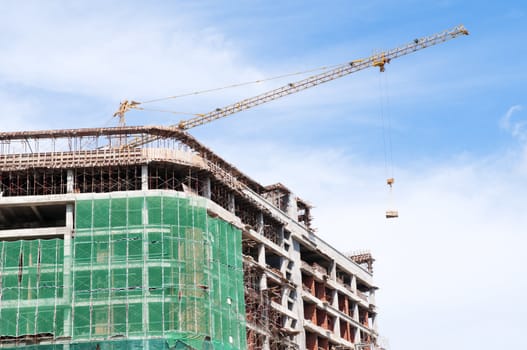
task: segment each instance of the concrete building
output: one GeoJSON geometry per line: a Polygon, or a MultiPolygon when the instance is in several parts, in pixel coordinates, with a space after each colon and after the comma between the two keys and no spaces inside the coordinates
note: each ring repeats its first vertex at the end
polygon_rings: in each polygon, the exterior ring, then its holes
{"type": "Polygon", "coordinates": [[[377,340],[375,286],[372,280],[372,257],[369,253],[347,256],[325,242],[311,227],[311,206],[280,183],[263,187],[186,133],[173,128],[153,127],[121,127],[0,133],[0,348],[26,347],[33,349],[117,349],[134,348],[159,349],[376,349],[377,340]]]}

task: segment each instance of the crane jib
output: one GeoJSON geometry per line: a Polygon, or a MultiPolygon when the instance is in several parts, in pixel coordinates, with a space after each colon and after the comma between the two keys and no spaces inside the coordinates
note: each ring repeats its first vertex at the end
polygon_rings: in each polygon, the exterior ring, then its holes
{"type": "MultiPolygon", "coordinates": [[[[394,59],[457,37],[461,35],[468,35],[469,33],[462,24],[451,29],[426,37],[415,39],[409,43],[387,51],[375,54],[367,58],[363,59],[355,60],[332,69],[286,85],[250,98],[246,99],[189,119],[180,121],[178,124],[170,126],[181,130],[185,130],[211,122],[259,105],[263,104],[336,79],[370,67],[378,67],[380,71],[384,71],[385,65],[389,63],[394,59]]],[[[128,147],[138,147],[156,140],[159,136],[153,136],[138,140],[134,140],[125,145],[128,147]]],[[[119,110],[124,114],[129,108],[141,109],[138,102],[133,101],[119,110]]]]}

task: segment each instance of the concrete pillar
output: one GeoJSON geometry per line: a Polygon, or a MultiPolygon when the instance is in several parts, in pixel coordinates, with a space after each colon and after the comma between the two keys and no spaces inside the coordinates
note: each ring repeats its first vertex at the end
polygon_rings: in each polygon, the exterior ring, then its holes
{"type": "Polygon", "coordinates": [[[66,226],[68,230],[66,231],[70,232],[70,236],[72,231],[74,227],[74,217],[73,213],[74,209],[74,205],[72,204],[67,204],[66,207],[66,226]]]}
{"type": "Polygon", "coordinates": [[[338,310],[339,309],[338,292],[337,290],[333,290],[332,293],[332,307],[338,310]]]}
{"type": "Polygon", "coordinates": [[[289,260],[287,258],[281,257],[280,258],[280,269],[279,269],[281,273],[285,275],[287,268],[287,267],[289,260]]]}
{"type": "Polygon", "coordinates": [[[260,234],[264,233],[263,232],[264,221],[263,214],[262,212],[259,212],[257,218],[257,224],[256,231],[260,234]]]}
{"type": "Polygon", "coordinates": [[[358,344],[362,342],[360,335],[361,331],[360,333],[360,328],[357,327],[355,331],[355,337],[354,335],[355,343],[356,344],[358,344]]]}
{"type": "Polygon", "coordinates": [[[270,350],[270,342],[269,337],[266,336],[264,340],[263,347],[262,345],[262,350],[270,350]]]}
{"type": "MultiPolygon", "coordinates": [[[[148,285],[149,277],[149,273],[148,269],[149,265],[147,261],[149,253],[149,249],[148,230],[144,229],[143,232],[143,258],[142,269],[143,285],[148,285]]],[[[143,328],[144,332],[145,339],[148,335],[147,331],[149,330],[149,311],[148,304],[150,293],[149,288],[144,288],[142,295],[143,328]]]]}
{"type": "Polygon", "coordinates": [[[264,273],[260,278],[259,283],[260,290],[264,290],[267,289],[267,277],[264,273]]]}
{"type": "Polygon", "coordinates": [[[143,200],[142,217],[142,224],[144,225],[148,225],[149,221],[148,212],[147,200],[146,195],[143,200]]]}
{"type": "Polygon", "coordinates": [[[284,286],[283,288],[282,286],[282,292],[281,305],[285,308],[287,309],[289,296],[290,289],[288,286],[284,286]]]}
{"type": "MultiPolygon", "coordinates": [[[[72,305],[71,294],[71,290],[72,278],[71,274],[72,258],[72,239],[74,227],[74,204],[71,203],[66,205],[66,231],[64,237],[64,248],[63,252],[64,256],[63,265],[63,286],[64,284],[63,294],[66,305],[72,305]]],[[[72,332],[71,312],[71,308],[65,308],[64,315],[64,336],[71,336],[72,332]]],[[[68,178],[69,174],[70,170],[68,170],[68,178]]]]}
{"type": "Polygon", "coordinates": [[[332,281],[336,281],[336,276],[337,276],[336,272],[337,268],[336,270],[337,265],[335,261],[333,259],[330,264],[328,274],[329,272],[329,276],[332,281]]]}
{"type": "Polygon", "coordinates": [[[350,286],[352,291],[355,293],[356,293],[357,289],[357,283],[356,276],[354,275],[352,275],[351,284],[350,286]]]}
{"type": "MultiPolygon", "coordinates": [[[[296,298],[293,309],[297,316],[298,321],[296,325],[297,329],[302,329],[303,322],[304,310],[302,295],[303,290],[302,285],[301,263],[300,250],[300,243],[290,236],[291,247],[289,251],[289,257],[294,263],[291,270],[291,282],[297,286],[296,291],[296,298]]],[[[295,341],[300,344],[305,344],[306,340],[305,331],[300,331],[295,337],[295,341]]]]}
{"type": "Polygon", "coordinates": [[[69,193],[73,193],[74,191],[74,174],[73,169],[68,169],[67,172],[67,181],[66,192],[69,193]]]}
{"type": "Polygon", "coordinates": [[[289,193],[287,199],[287,215],[296,221],[298,217],[297,199],[295,195],[293,193],[289,193]]]}
{"type": "Polygon", "coordinates": [[[378,329],[378,325],[377,316],[378,315],[374,314],[372,316],[372,326],[371,324],[372,329],[376,331],[377,333],[378,329]]]}
{"type": "Polygon", "coordinates": [[[340,337],[340,317],[336,316],[338,317],[335,317],[334,332],[334,334],[338,337],[340,337]]]}
{"type": "Polygon", "coordinates": [[[228,193],[228,208],[227,208],[231,213],[235,213],[235,198],[233,194],[232,193],[228,193]]]}
{"type": "Polygon", "coordinates": [[[353,307],[353,311],[352,318],[357,322],[359,322],[359,316],[358,303],[355,303],[354,301],[353,307]]]}
{"type": "Polygon", "coordinates": [[[373,288],[371,289],[370,290],[368,298],[369,304],[373,304],[374,305],[376,304],[375,295],[375,289],[373,288]]]}
{"type": "Polygon", "coordinates": [[[148,165],[142,165],[141,168],[141,190],[145,191],[148,190],[148,165]]]}
{"type": "Polygon", "coordinates": [[[208,199],[211,199],[211,182],[210,177],[207,177],[202,180],[202,196],[208,199]]]}
{"type": "Polygon", "coordinates": [[[265,245],[263,244],[259,244],[258,247],[258,260],[259,264],[264,265],[266,265],[265,249],[265,245]]]}

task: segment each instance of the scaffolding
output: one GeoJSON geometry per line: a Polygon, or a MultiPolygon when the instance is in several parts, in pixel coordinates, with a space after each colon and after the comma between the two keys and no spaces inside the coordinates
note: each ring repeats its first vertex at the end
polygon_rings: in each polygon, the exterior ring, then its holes
{"type": "Polygon", "coordinates": [[[264,269],[249,259],[245,258],[244,265],[245,302],[247,322],[247,350],[260,350],[264,349],[279,350],[294,350],[298,349],[298,344],[291,340],[290,335],[283,326],[283,314],[272,306],[272,302],[278,302],[281,298],[281,293],[276,286],[271,287],[261,288],[264,269]]]}

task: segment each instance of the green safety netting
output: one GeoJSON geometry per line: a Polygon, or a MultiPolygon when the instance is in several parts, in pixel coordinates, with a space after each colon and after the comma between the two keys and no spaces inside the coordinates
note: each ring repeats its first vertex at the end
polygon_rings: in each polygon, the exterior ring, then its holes
{"type": "MultiPolygon", "coordinates": [[[[164,344],[169,348],[224,349],[246,349],[244,291],[241,246],[241,231],[220,219],[208,216],[203,199],[181,197],[175,194],[118,198],[80,200],[75,203],[75,234],[70,247],[64,247],[64,240],[60,239],[0,242],[0,336],[16,337],[40,334],[50,334],[54,337],[71,337],[71,347],[114,338],[151,340],[163,339],[155,348],[164,344]]],[[[120,348],[115,340],[104,344],[110,349],[120,348]]]]}
{"type": "MultiPolygon", "coordinates": [[[[152,350],[202,350],[202,348],[196,349],[181,341],[177,341],[174,346],[170,347],[167,341],[163,339],[135,339],[133,340],[128,339],[124,340],[96,340],[88,342],[84,342],[70,343],[66,346],[58,343],[50,344],[28,345],[24,346],[24,350],[131,350],[141,350],[145,349],[152,350]]],[[[20,346],[16,347],[2,347],[2,349],[11,349],[20,348],[20,346]]]]}

